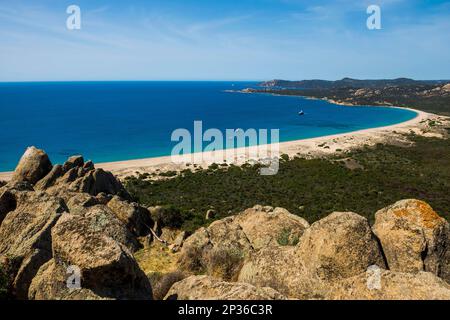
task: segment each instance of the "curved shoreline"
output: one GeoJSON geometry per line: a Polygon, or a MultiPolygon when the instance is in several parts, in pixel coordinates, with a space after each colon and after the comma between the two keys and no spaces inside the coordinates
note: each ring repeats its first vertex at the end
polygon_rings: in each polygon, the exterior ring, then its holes
{"type": "MultiPolygon", "coordinates": [[[[440,118],[440,116],[413,109],[400,107],[386,106],[389,108],[394,108],[405,109],[417,113],[416,117],[407,121],[387,126],[364,129],[355,131],[311,138],[281,142],[279,144],[279,154],[286,154],[291,157],[296,156],[302,156],[314,158],[339,152],[366,145],[373,145],[377,143],[388,143],[393,140],[399,141],[404,140],[403,133],[415,132],[417,134],[424,135],[423,130],[426,126],[425,121],[440,118]]],[[[179,171],[187,168],[187,164],[192,162],[193,153],[175,157],[177,163],[174,163],[171,155],[167,156],[100,163],[96,164],[96,168],[101,168],[112,172],[120,178],[130,175],[147,172],[148,173],[169,171],[179,171]]],[[[262,145],[243,148],[234,148],[235,158],[234,163],[238,165],[245,163],[248,159],[249,153],[253,152],[262,145]]],[[[202,162],[196,162],[197,165],[204,167],[214,163],[214,153],[210,151],[201,153],[202,162]]],[[[13,172],[0,172],[0,180],[9,181],[13,172]]]]}

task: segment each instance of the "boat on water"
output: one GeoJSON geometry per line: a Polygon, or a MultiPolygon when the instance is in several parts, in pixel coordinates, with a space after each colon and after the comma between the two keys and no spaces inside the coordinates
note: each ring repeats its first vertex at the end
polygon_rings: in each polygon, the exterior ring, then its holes
{"type": "Polygon", "coordinates": [[[305,114],[303,110],[302,110],[297,113],[300,115],[304,115],[305,114]]]}

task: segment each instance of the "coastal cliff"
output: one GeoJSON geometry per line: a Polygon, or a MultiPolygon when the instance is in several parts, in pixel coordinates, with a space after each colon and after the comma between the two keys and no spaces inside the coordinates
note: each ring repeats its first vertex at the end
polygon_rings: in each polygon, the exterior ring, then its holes
{"type": "MultiPolygon", "coordinates": [[[[178,217],[159,208],[146,208],[135,202],[119,181],[110,173],[96,168],[93,163],[78,156],[71,157],[62,165],[53,165],[44,151],[29,147],[20,161],[11,181],[0,187],[0,272],[5,281],[3,291],[9,298],[22,299],[149,299],[156,298],[179,299],[450,299],[450,229],[448,221],[440,216],[425,202],[413,199],[402,200],[376,212],[373,226],[365,217],[353,212],[334,212],[311,224],[285,209],[258,205],[212,223],[195,231],[189,236],[185,233],[170,234],[167,224],[175,225],[178,217]],[[174,253],[176,272],[160,274],[158,279],[144,273],[138,251],[154,243],[167,247],[174,253]],[[76,270],[79,277],[79,286],[70,286],[67,270],[76,270]]],[[[215,214],[213,210],[208,212],[208,219],[213,219],[215,214]]],[[[159,258],[154,254],[147,259],[154,260],[159,258]]]]}

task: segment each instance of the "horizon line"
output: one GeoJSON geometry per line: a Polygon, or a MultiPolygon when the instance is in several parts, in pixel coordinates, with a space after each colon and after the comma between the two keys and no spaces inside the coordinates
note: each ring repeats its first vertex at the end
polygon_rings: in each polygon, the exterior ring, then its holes
{"type": "Polygon", "coordinates": [[[273,78],[268,80],[266,79],[249,79],[241,80],[219,79],[200,79],[196,80],[188,79],[172,79],[170,80],[166,79],[162,80],[158,79],[134,80],[121,80],[117,79],[113,80],[29,80],[7,81],[0,81],[0,84],[17,83],[66,83],[70,82],[74,83],[99,82],[258,82],[275,81],[273,80],[282,81],[289,81],[293,82],[300,81],[310,81],[314,80],[331,81],[337,81],[345,79],[362,80],[387,80],[408,79],[416,81],[450,81],[450,78],[446,79],[443,78],[439,79],[417,79],[405,77],[385,78],[359,78],[344,77],[336,79],[313,78],[307,79],[296,79],[298,80],[289,79],[273,78]]]}

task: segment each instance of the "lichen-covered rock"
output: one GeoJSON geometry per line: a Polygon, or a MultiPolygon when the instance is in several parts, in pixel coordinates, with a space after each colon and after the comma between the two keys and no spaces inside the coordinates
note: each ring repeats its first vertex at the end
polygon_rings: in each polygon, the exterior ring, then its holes
{"type": "Polygon", "coordinates": [[[12,180],[17,182],[26,181],[34,184],[37,182],[50,172],[52,168],[52,165],[47,154],[42,150],[36,148],[32,146],[27,148],[27,149],[20,160],[18,165],[16,168],[12,177],[12,180]]]}
{"type": "Polygon", "coordinates": [[[35,191],[35,190],[32,184],[26,181],[22,181],[18,182],[19,181],[10,180],[6,185],[1,188],[0,187],[0,192],[7,191],[13,192],[24,191],[35,191]]]}
{"type": "Polygon", "coordinates": [[[328,216],[314,223],[305,232],[301,238],[297,250],[297,254],[308,271],[323,280],[328,281],[350,277],[365,271],[369,266],[374,265],[384,268],[385,266],[380,247],[372,232],[367,219],[355,213],[349,212],[334,212],[328,216]]]}
{"type": "Polygon", "coordinates": [[[95,198],[99,204],[107,205],[107,203],[111,200],[113,196],[111,195],[109,195],[103,192],[102,192],[98,194],[97,194],[95,198]]]}
{"type": "Polygon", "coordinates": [[[197,273],[206,272],[211,275],[228,280],[235,278],[244,258],[254,249],[240,226],[234,222],[235,217],[229,217],[224,219],[213,222],[208,228],[201,228],[185,240],[180,253],[179,262],[181,268],[188,271],[197,273]]]}
{"type": "Polygon", "coordinates": [[[65,189],[69,190],[70,191],[77,192],[78,190],[74,188],[71,188],[71,183],[78,179],[79,175],[78,168],[72,168],[67,171],[63,171],[64,173],[62,177],[56,181],[55,180],[56,187],[60,187],[61,191],[66,191],[65,189]]]}
{"type": "Polygon", "coordinates": [[[83,214],[85,214],[87,210],[86,209],[94,206],[99,204],[97,198],[85,193],[80,193],[68,192],[63,196],[65,197],[67,206],[71,214],[85,215],[83,214]]]}
{"type": "MultiPolygon", "coordinates": [[[[82,288],[90,290],[97,296],[121,299],[152,299],[152,293],[151,287],[147,278],[136,262],[131,253],[127,248],[104,232],[102,228],[99,228],[87,217],[68,214],[61,217],[52,230],[52,244],[54,264],[58,267],[77,266],[80,271],[82,288]]],[[[45,295],[40,288],[45,291],[48,286],[44,285],[31,293],[35,295],[45,295]]],[[[49,276],[43,277],[45,281],[41,280],[41,284],[47,281],[52,281],[52,272],[48,272],[49,276]]],[[[58,276],[54,281],[58,282],[58,276]]]]}
{"type": "Polygon", "coordinates": [[[142,246],[137,240],[136,238],[126,227],[115,215],[109,208],[103,205],[94,205],[96,206],[89,207],[82,213],[82,217],[86,218],[89,222],[89,230],[97,232],[101,232],[110,237],[127,248],[132,252],[139,250],[142,246]]]}
{"type": "Polygon", "coordinates": [[[291,213],[285,209],[281,208],[264,207],[260,206],[255,206],[237,215],[235,219],[235,223],[239,224],[245,234],[251,243],[254,249],[258,250],[271,244],[280,245],[296,245],[304,232],[309,226],[308,222],[304,219],[291,213]]]}
{"type": "Polygon", "coordinates": [[[153,228],[153,222],[150,216],[150,212],[145,208],[141,206],[136,203],[129,202],[124,200],[117,196],[115,196],[106,204],[126,226],[128,229],[138,236],[144,236],[150,233],[150,229],[153,228]]]}
{"type": "Polygon", "coordinates": [[[370,265],[378,265],[384,268],[384,263],[380,249],[366,219],[354,213],[347,212],[343,213],[335,212],[323,219],[316,222],[305,230],[298,245],[294,247],[290,246],[283,247],[272,245],[252,254],[246,259],[239,273],[238,281],[247,282],[257,286],[269,286],[290,297],[301,299],[324,299],[329,284],[339,279],[350,277],[365,271],[370,265]]]}
{"type": "Polygon", "coordinates": [[[245,261],[239,273],[237,281],[242,282],[249,283],[258,287],[271,287],[286,296],[303,300],[312,299],[324,299],[326,292],[327,284],[320,279],[316,275],[309,272],[302,263],[302,259],[296,254],[296,248],[291,246],[271,246],[262,249],[250,255],[245,261]]]}
{"type": "Polygon", "coordinates": [[[409,199],[411,200],[402,200],[377,212],[375,216],[375,223],[373,227],[374,232],[380,240],[387,262],[389,269],[393,271],[408,272],[428,271],[438,276],[443,276],[448,281],[450,281],[450,277],[449,273],[450,263],[447,252],[450,251],[450,231],[449,224],[445,219],[440,217],[429,205],[422,201],[409,199]]]}
{"type": "Polygon", "coordinates": [[[11,261],[7,256],[3,255],[0,254],[0,300],[3,300],[8,298],[12,296],[11,291],[13,286],[12,286],[14,279],[14,274],[16,267],[12,265],[11,261]]]}
{"type": "Polygon", "coordinates": [[[443,280],[428,272],[418,272],[416,274],[382,270],[377,274],[371,271],[365,272],[353,277],[338,281],[330,286],[327,299],[342,300],[450,300],[450,286],[443,280]]]}
{"type": "Polygon", "coordinates": [[[180,264],[182,268],[194,272],[203,272],[226,280],[235,279],[244,259],[252,252],[271,245],[295,245],[309,225],[305,219],[291,214],[286,209],[256,206],[234,216],[229,217],[214,222],[207,228],[200,229],[184,241],[180,256],[180,264]]]}
{"type": "Polygon", "coordinates": [[[84,160],[82,156],[80,155],[76,155],[68,158],[68,160],[64,163],[63,168],[64,171],[66,172],[71,169],[74,168],[79,168],[84,166],[84,160]]]}
{"type": "MultiPolygon", "coordinates": [[[[47,193],[65,198],[65,194],[70,192],[85,193],[95,196],[101,193],[108,195],[119,195],[129,201],[130,197],[119,180],[115,178],[112,173],[100,169],[96,169],[91,161],[84,163],[83,156],[72,156],[62,165],[57,165],[47,171],[35,181],[31,183],[36,183],[35,190],[45,190],[47,193]],[[37,184],[37,180],[40,180],[37,184]]],[[[28,166],[37,166],[36,159],[30,159],[24,155],[24,163],[28,166]]],[[[15,179],[18,181],[28,181],[31,179],[15,179]]]]}
{"type": "Polygon", "coordinates": [[[44,193],[27,191],[23,192],[14,192],[14,196],[16,201],[16,206],[15,210],[8,213],[0,226],[0,255],[6,255],[11,261],[11,275],[14,279],[12,291],[17,298],[24,299],[27,297],[28,289],[32,279],[41,265],[48,261],[52,256],[50,231],[53,226],[59,218],[67,209],[62,199],[58,198],[52,197],[44,193]]]}
{"type": "Polygon", "coordinates": [[[119,180],[116,179],[112,173],[99,169],[87,169],[83,167],[73,167],[66,172],[52,183],[46,183],[44,190],[51,194],[61,196],[68,192],[86,193],[95,196],[101,193],[113,195],[119,195],[128,200],[130,197],[119,180]]]}
{"type": "MultiPolygon", "coordinates": [[[[88,193],[92,195],[96,195],[102,192],[108,194],[125,196],[129,197],[119,180],[117,180],[111,172],[105,171],[102,169],[95,169],[88,172],[81,180],[77,191],[84,192],[88,193]]],[[[77,186],[77,184],[73,184],[77,186]]]]}
{"type": "Polygon", "coordinates": [[[63,167],[60,165],[55,165],[49,173],[39,181],[36,183],[35,188],[37,190],[44,190],[48,188],[54,184],[58,178],[60,178],[64,173],[63,167]]]}
{"type": "Polygon", "coordinates": [[[166,296],[166,299],[171,300],[179,299],[180,300],[283,300],[287,298],[271,288],[265,287],[260,288],[246,283],[232,283],[226,282],[207,276],[191,276],[174,284],[166,296]]]}
{"type": "Polygon", "coordinates": [[[8,277],[8,288],[13,296],[20,299],[101,299],[105,298],[130,299],[151,299],[152,293],[148,280],[133,258],[132,253],[142,247],[135,235],[143,234],[142,230],[152,225],[148,210],[115,197],[109,208],[107,205],[115,194],[129,196],[121,184],[111,173],[95,169],[92,163],[85,163],[81,156],[70,157],[63,166],[45,166],[47,157],[43,151],[33,148],[29,148],[15,172],[15,179],[0,189],[0,255],[2,262],[7,261],[6,269],[8,277]],[[68,266],[80,267],[83,286],[80,290],[70,290],[66,285],[68,266]]]}
{"type": "Polygon", "coordinates": [[[96,230],[102,230],[106,234],[127,247],[130,251],[135,252],[143,246],[137,240],[135,235],[119,217],[107,206],[99,203],[98,198],[85,193],[67,192],[63,195],[67,200],[67,206],[70,214],[82,216],[90,219],[92,228],[96,230]]]}
{"type": "Polygon", "coordinates": [[[70,274],[67,273],[67,269],[60,265],[56,264],[55,260],[52,259],[43,265],[33,279],[29,288],[28,299],[33,300],[103,300],[107,299],[96,294],[91,290],[84,288],[69,288],[67,284],[68,278],[70,274]]]}

